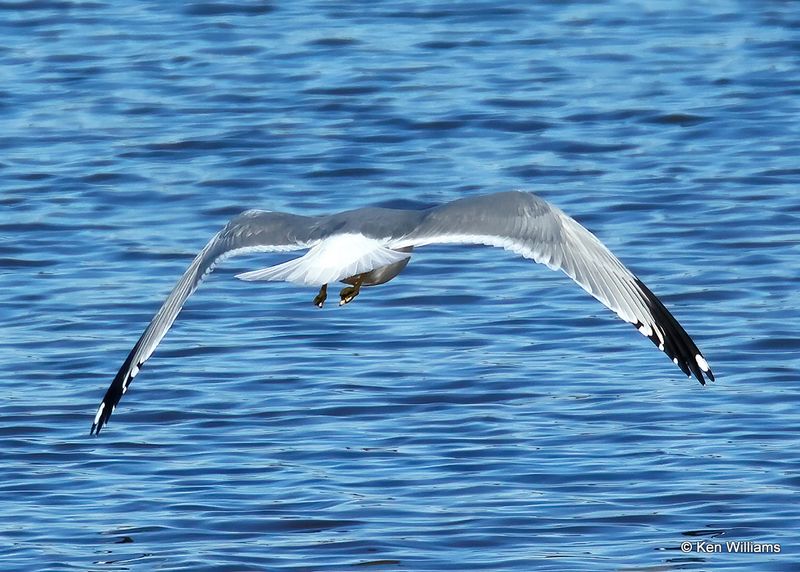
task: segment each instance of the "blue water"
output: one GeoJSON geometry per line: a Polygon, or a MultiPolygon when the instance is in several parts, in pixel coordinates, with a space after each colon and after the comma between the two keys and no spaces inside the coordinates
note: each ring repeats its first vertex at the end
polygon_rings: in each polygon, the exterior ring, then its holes
{"type": "Polygon", "coordinates": [[[800,14],[795,3],[775,1],[663,2],[142,2],[33,0],[0,3],[0,391],[0,560],[3,570],[797,570],[800,559],[800,312],[798,306],[800,259],[800,14]],[[281,257],[256,255],[228,260],[196,293],[99,438],[89,438],[89,427],[100,398],[135,341],[197,250],[235,213],[250,207],[313,214],[371,205],[418,207],[514,187],[535,191],[570,212],[602,238],[672,309],[711,362],[718,381],[704,388],[687,378],[647,341],[562,276],[496,249],[440,246],[418,250],[405,274],[344,307],[313,308],[314,291],[287,284],[237,282],[233,274],[271,264],[281,257]],[[697,541],[780,543],[780,554],[700,553],[697,541]]]}

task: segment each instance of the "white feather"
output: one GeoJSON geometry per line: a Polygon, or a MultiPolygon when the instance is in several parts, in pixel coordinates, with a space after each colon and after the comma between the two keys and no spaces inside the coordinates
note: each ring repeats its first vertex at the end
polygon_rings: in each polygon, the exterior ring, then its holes
{"type": "Polygon", "coordinates": [[[98,409],[94,418],[94,425],[98,424],[101,418],[101,416],[104,410],[106,405],[105,402],[101,402],[101,403],[98,409]]]}
{"type": "Polygon", "coordinates": [[[393,250],[384,246],[387,241],[370,238],[360,234],[337,234],[329,237],[314,245],[304,256],[267,268],[235,275],[239,279],[248,281],[263,280],[292,282],[297,284],[318,286],[342,280],[349,277],[400,261],[410,256],[410,254],[393,250]]]}

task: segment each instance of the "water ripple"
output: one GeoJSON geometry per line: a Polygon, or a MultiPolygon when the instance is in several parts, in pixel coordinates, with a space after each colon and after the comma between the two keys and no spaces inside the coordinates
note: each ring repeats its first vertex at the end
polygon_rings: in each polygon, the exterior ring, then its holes
{"type": "Polygon", "coordinates": [[[175,4],[31,0],[0,3],[3,64],[0,213],[0,286],[3,467],[0,471],[0,557],[8,570],[709,570],[794,570],[799,551],[797,414],[798,408],[797,262],[800,251],[797,18],[787,3],[713,4],[470,2],[331,3],[199,2],[175,4]],[[286,258],[255,255],[229,260],[199,289],[98,440],[87,437],[94,407],[136,338],[191,258],[230,217],[249,207],[313,214],[365,206],[423,208],[462,196],[513,188],[537,191],[588,225],[659,294],[700,344],[719,379],[703,389],[562,276],[500,251],[440,246],[420,249],[401,278],[364,293],[348,308],[313,308],[311,291],[284,284],[244,284],[232,275],[286,258]],[[681,553],[681,542],[780,542],[780,554],[681,553]]]}

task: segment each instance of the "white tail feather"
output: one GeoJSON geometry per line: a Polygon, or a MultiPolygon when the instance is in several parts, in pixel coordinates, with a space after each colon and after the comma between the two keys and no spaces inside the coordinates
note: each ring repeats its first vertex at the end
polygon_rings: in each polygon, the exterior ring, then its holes
{"type": "Polygon", "coordinates": [[[320,286],[324,284],[339,281],[346,278],[397,262],[409,257],[409,253],[399,252],[383,246],[384,241],[366,237],[360,234],[343,234],[329,237],[315,245],[302,257],[263,269],[242,273],[235,276],[239,279],[249,281],[263,280],[292,282],[298,284],[320,286]]]}

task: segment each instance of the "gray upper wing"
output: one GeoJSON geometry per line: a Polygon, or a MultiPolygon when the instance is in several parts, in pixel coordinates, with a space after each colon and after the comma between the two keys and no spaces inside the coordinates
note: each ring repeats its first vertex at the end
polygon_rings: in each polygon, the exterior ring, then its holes
{"type": "Polygon", "coordinates": [[[125,360],[107,391],[94,418],[91,433],[98,434],[108,421],[116,406],[143,364],[150,357],[177,317],[187,299],[196,289],[205,276],[210,273],[219,262],[232,255],[258,251],[288,251],[309,248],[316,240],[311,234],[316,218],[277,212],[251,210],[234,217],[222,230],[215,235],[197,255],[172,290],[125,360]]]}
{"type": "Polygon", "coordinates": [[[562,211],[534,194],[518,191],[462,199],[428,210],[416,229],[392,244],[394,248],[405,246],[420,246],[433,243],[472,243],[501,247],[565,273],[590,294],[634,326],[664,352],[689,376],[692,372],[701,383],[705,383],[703,374],[713,381],[713,375],[706,361],[690,337],[657,297],[590,232],[562,211]]]}

